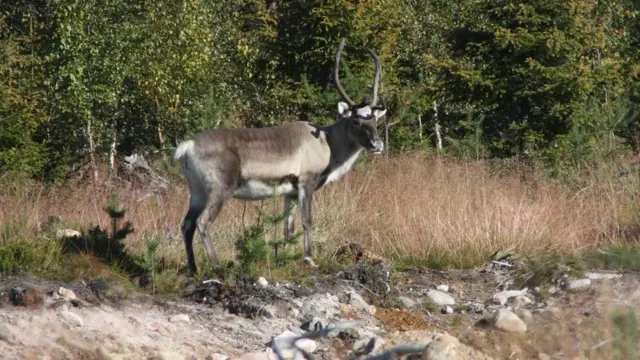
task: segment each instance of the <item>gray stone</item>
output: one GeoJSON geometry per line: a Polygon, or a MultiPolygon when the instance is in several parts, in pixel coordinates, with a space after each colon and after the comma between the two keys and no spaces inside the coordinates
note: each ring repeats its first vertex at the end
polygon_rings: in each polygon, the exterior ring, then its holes
{"type": "Polygon", "coordinates": [[[259,277],[257,280],[257,285],[262,288],[266,288],[269,284],[267,280],[263,277],[259,277]]]}
{"type": "Polygon", "coordinates": [[[495,311],[492,320],[493,324],[496,328],[506,332],[523,333],[527,331],[527,326],[519,317],[509,310],[505,309],[499,309],[495,311]]]}
{"type": "Polygon", "coordinates": [[[60,311],[60,315],[64,321],[68,324],[72,326],[82,327],[83,325],[83,321],[80,316],[72,312],[67,310],[60,311]]]}
{"type": "Polygon", "coordinates": [[[181,322],[187,323],[190,322],[190,317],[186,314],[176,314],[169,317],[169,321],[174,323],[181,322]]]}
{"type": "Polygon", "coordinates": [[[15,344],[17,339],[16,336],[9,326],[3,323],[4,324],[0,324],[0,340],[4,341],[10,344],[15,344]]]}
{"type": "Polygon", "coordinates": [[[458,339],[448,334],[442,334],[442,335],[428,343],[428,344],[422,354],[422,360],[449,360],[453,359],[460,360],[492,360],[492,358],[479,351],[462,344],[458,339]]]}
{"type": "Polygon", "coordinates": [[[361,295],[360,295],[354,291],[350,291],[349,294],[349,305],[353,307],[366,312],[372,315],[376,312],[375,306],[371,305],[370,305],[363,299],[361,295]]]}
{"type": "Polygon", "coordinates": [[[600,280],[610,280],[623,277],[622,276],[622,274],[616,273],[599,273],[589,272],[584,275],[588,278],[593,281],[600,280]]]}
{"type": "Polygon", "coordinates": [[[438,306],[455,305],[455,301],[452,296],[444,292],[437,290],[429,290],[427,294],[429,298],[434,304],[438,306]]]}
{"type": "Polygon", "coordinates": [[[574,291],[583,290],[589,288],[591,284],[591,279],[587,278],[583,279],[579,279],[571,281],[567,284],[567,290],[574,291]]]}
{"type": "Polygon", "coordinates": [[[437,291],[438,290],[444,292],[449,292],[449,285],[443,284],[436,286],[437,291]]]}
{"type": "Polygon", "coordinates": [[[398,302],[402,307],[403,308],[408,309],[412,308],[416,306],[416,301],[408,297],[404,296],[400,296],[395,298],[396,302],[398,302]]]}

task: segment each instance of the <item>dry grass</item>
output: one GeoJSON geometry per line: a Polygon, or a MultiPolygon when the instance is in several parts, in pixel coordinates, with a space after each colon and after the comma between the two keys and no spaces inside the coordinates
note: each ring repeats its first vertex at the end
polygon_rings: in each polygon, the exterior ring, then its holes
{"type": "MultiPolygon", "coordinates": [[[[392,258],[427,262],[437,265],[468,266],[477,264],[493,252],[514,250],[526,255],[578,255],[586,250],[628,242],[624,230],[640,223],[639,183],[637,177],[620,178],[602,173],[580,178],[583,185],[578,191],[547,181],[534,174],[523,176],[520,172],[498,173],[483,163],[467,163],[425,157],[419,154],[405,154],[388,160],[378,158],[361,163],[348,175],[315,194],[313,209],[315,228],[315,244],[317,251],[327,253],[343,243],[358,242],[374,252],[392,258]]],[[[106,228],[110,220],[103,209],[113,191],[119,191],[122,205],[128,209],[126,219],[133,221],[136,232],[126,240],[127,245],[139,252],[144,246],[144,236],[161,236],[167,240],[162,242],[158,255],[184,265],[184,253],[179,227],[187,208],[188,192],[183,181],[179,179],[166,194],[146,197],[148,191],[127,189],[102,182],[69,187],[56,187],[46,190],[39,186],[5,188],[0,197],[0,222],[5,225],[0,240],[30,237],[38,223],[45,223],[49,215],[62,215],[68,227],[86,227],[94,223],[106,228]]],[[[248,203],[232,199],[212,226],[216,246],[227,260],[234,256],[233,242],[243,225],[256,222],[258,202],[248,203]]],[[[268,201],[263,205],[271,209],[282,210],[281,199],[274,203],[268,201]]],[[[200,262],[204,260],[200,244],[196,239],[200,262]]]]}

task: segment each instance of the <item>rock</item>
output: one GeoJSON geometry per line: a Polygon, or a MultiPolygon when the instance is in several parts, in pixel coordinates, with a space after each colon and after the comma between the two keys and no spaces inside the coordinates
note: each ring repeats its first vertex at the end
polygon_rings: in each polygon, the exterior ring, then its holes
{"type": "Polygon", "coordinates": [[[484,304],[480,303],[472,303],[468,304],[467,308],[470,313],[475,313],[479,314],[483,313],[485,308],[484,304]]]}
{"type": "Polygon", "coordinates": [[[348,293],[349,297],[349,305],[353,307],[366,312],[372,315],[374,315],[375,314],[376,310],[375,306],[371,305],[370,305],[363,299],[361,295],[360,295],[354,291],[351,291],[348,293]]]}
{"type": "Polygon", "coordinates": [[[396,302],[400,304],[403,307],[401,308],[407,309],[412,308],[416,306],[416,301],[408,297],[404,296],[400,296],[395,298],[396,302]]]}
{"type": "Polygon", "coordinates": [[[498,329],[506,332],[523,333],[527,331],[527,326],[519,317],[509,310],[505,309],[499,309],[494,312],[492,320],[493,325],[498,329]]]}
{"type": "Polygon", "coordinates": [[[182,322],[186,323],[190,322],[190,317],[186,314],[176,314],[169,317],[169,321],[175,323],[182,322]]]}
{"type": "Polygon", "coordinates": [[[363,355],[373,354],[378,353],[380,349],[384,346],[385,342],[381,337],[375,335],[368,337],[364,337],[356,341],[352,346],[352,350],[354,354],[363,355]]]}
{"type": "Polygon", "coordinates": [[[567,290],[574,291],[583,290],[589,288],[591,284],[591,279],[587,278],[583,279],[579,279],[571,281],[567,284],[567,290]]]}
{"type": "Polygon", "coordinates": [[[65,322],[69,325],[72,326],[82,327],[83,325],[83,321],[81,317],[79,315],[67,310],[60,311],[60,315],[64,321],[65,322]]]}
{"type": "Polygon", "coordinates": [[[445,292],[449,292],[449,285],[443,284],[439,285],[435,288],[439,291],[445,292]]]}
{"type": "Polygon", "coordinates": [[[187,358],[183,355],[179,353],[175,352],[167,351],[160,351],[155,354],[152,358],[154,360],[186,360],[187,358]]]}
{"type": "Polygon", "coordinates": [[[327,327],[327,321],[317,317],[314,317],[309,320],[304,322],[301,327],[303,330],[308,331],[316,331],[321,330],[327,327]]]}
{"type": "Polygon", "coordinates": [[[538,360],[552,360],[552,357],[544,353],[539,353],[538,356],[538,360]]]}
{"type": "Polygon", "coordinates": [[[422,330],[409,330],[407,331],[397,331],[385,334],[384,337],[385,345],[385,349],[389,349],[396,346],[404,344],[427,344],[443,334],[437,332],[422,330]]]}
{"type": "Polygon", "coordinates": [[[257,279],[257,285],[262,288],[266,288],[269,284],[267,280],[263,277],[262,276],[257,279]]]}
{"type": "Polygon", "coordinates": [[[495,294],[494,294],[492,298],[494,302],[503,306],[506,304],[509,299],[513,297],[524,296],[527,294],[528,289],[524,288],[523,290],[512,290],[502,291],[495,294]]]}
{"type": "Polygon", "coordinates": [[[75,293],[72,290],[64,288],[65,287],[59,287],[58,291],[57,292],[59,295],[69,299],[77,299],[77,297],[75,293]]]}
{"type": "Polygon", "coordinates": [[[587,278],[593,281],[600,280],[610,280],[623,277],[622,276],[622,274],[616,273],[597,273],[589,272],[585,274],[587,278]]]}
{"type": "Polygon", "coordinates": [[[519,317],[526,323],[530,323],[532,319],[532,312],[526,309],[519,309],[517,313],[518,317],[519,317]]]}
{"type": "Polygon", "coordinates": [[[267,352],[267,351],[263,352],[255,352],[247,353],[235,358],[232,359],[234,360],[277,360],[277,356],[271,351],[267,352]]]}
{"type": "Polygon", "coordinates": [[[0,340],[6,342],[10,344],[15,344],[17,339],[15,334],[14,333],[11,328],[7,327],[9,326],[3,323],[4,324],[0,324],[0,340]]]}
{"type": "Polygon", "coordinates": [[[82,235],[81,233],[75,230],[69,229],[58,229],[56,232],[56,238],[59,240],[66,238],[81,237],[82,235]]]}
{"type": "Polygon", "coordinates": [[[532,303],[533,301],[527,297],[522,295],[517,295],[519,296],[512,297],[507,301],[512,307],[516,309],[524,307],[524,306],[532,303]]]}
{"type": "Polygon", "coordinates": [[[448,360],[452,359],[461,360],[491,360],[492,358],[459,342],[458,339],[448,334],[443,334],[428,344],[422,354],[422,360],[448,360]]]}
{"type": "Polygon", "coordinates": [[[428,290],[427,295],[432,302],[436,305],[438,306],[455,305],[455,301],[452,296],[447,293],[444,292],[439,290],[428,290]]]}
{"type": "Polygon", "coordinates": [[[207,356],[206,356],[205,360],[229,360],[230,358],[231,357],[222,354],[214,353],[207,356]]]}
{"type": "Polygon", "coordinates": [[[97,360],[133,360],[140,357],[138,356],[140,355],[137,356],[133,354],[117,354],[111,353],[104,348],[100,347],[96,349],[97,360]]]}
{"type": "MultiPolygon", "coordinates": [[[[272,342],[273,346],[277,346],[285,359],[295,359],[302,358],[302,354],[292,346],[291,340],[299,336],[299,335],[288,330],[275,337],[272,342]]],[[[296,347],[300,348],[310,354],[315,352],[318,347],[317,343],[313,340],[309,339],[301,339],[296,342],[296,347]]]]}
{"type": "Polygon", "coordinates": [[[451,306],[447,306],[443,309],[443,313],[448,314],[453,314],[454,310],[451,306]]]}

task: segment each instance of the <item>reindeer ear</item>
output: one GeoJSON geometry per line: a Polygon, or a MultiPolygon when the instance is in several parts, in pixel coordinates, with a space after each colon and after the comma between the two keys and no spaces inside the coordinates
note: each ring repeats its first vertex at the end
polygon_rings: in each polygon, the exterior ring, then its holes
{"type": "Polygon", "coordinates": [[[374,115],[376,119],[379,119],[385,115],[387,111],[387,109],[381,110],[375,109],[374,111],[374,115]]]}
{"type": "Polygon", "coordinates": [[[338,112],[341,117],[350,117],[351,115],[351,111],[349,105],[345,102],[341,101],[339,102],[338,103],[338,112]]]}

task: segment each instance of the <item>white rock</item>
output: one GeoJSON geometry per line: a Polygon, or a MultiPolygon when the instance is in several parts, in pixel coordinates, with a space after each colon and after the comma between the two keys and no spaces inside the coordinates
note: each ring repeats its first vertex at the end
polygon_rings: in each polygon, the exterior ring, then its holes
{"type": "Polygon", "coordinates": [[[151,359],[156,360],[186,360],[185,356],[179,353],[167,351],[161,351],[156,353],[154,357],[151,359]]]}
{"type": "Polygon", "coordinates": [[[221,354],[215,353],[209,355],[204,359],[207,360],[229,360],[230,358],[229,356],[221,354]]]}
{"type": "MultiPolygon", "coordinates": [[[[291,331],[287,330],[281,334],[277,336],[273,339],[273,344],[279,348],[282,354],[285,359],[302,359],[303,357],[299,351],[292,347],[292,339],[298,337],[299,335],[291,331]]],[[[301,339],[296,342],[296,346],[302,349],[308,353],[313,353],[317,350],[318,346],[314,340],[308,339],[301,339]]]]}
{"type": "Polygon", "coordinates": [[[75,230],[69,229],[58,229],[56,232],[56,238],[60,240],[60,239],[76,237],[81,237],[82,235],[81,233],[75,230]]]}
{"type": "Polygon", "coordinates": [[[172,322],[176,323],[179,322],[183,322],[187,323],[190,322],[190,317],[186,314],[176,314],[169,317],[169,321],[172,322]]]}
{"type": "Polygon", "coordinates": [[[492,320],[494,326],[499,329],[507,332],[522,333],[526,332],[527,326],[519,317],[509,310],[505,309],[498,309],[494,314],[492,320]]]}
{"type": "Polygon", "coordinates": [[[60,311],[60,315],[64,321],[68,324],[72,326],[82,327],[83,325],[83,321],[80,316],[72,312],[67,310],[60,311]]]}
{"type": "Polygon", "coordinates": [[[56,292],[61,296],[71,299],[77,299],[77,297],[75,293],[72,290],[64,288],[65,287],[59,287],[58,291],[56,292]]]}
{"type": "Polygon", "coordinates": [[[504,306],[511,297],[524,296],[527,294],[528,290],[529,289],[525,288],[521,290],[508,290],[499,292],[495,294],[494,294],[492,298],[494,302],[501,305],[502,306],[504,306]]]}
{"type": "Polygon", "coordinates": [[[449,292],[449,285],[443,284],[436,286],[437,291],[438,290],[444,292],[449,292]]]}
{"type": "Polygon", "coordinates": [[[354,291],[350,291],[349,294],[349,305],[350,305],[355,308],[365,311],[371,315],[375,314],[376,310],[375,306],[371,305],[370,305],[363,299],[361,295],[360,295],[354,291]]]}
{"type": "Polygon", "coordinates": [[[451,306],[446,306],[446,308],[444,310],[445,313],[448,314],[453,314],[454,310],[451,306]]]}
{"type": "Polygon", "coordinates": [[[12,344],[16,343],[16,336],[14,332],[5,324],[0,324],[0,340],[4,341],[10,344],[12,344]]]}
{"type": "Polygon", "coordinates": [[[435,305],[439,306],[454,305],[455,305],[455,301],[452,296],[442,291],[438,290],[429,290],[427,294],[427,295],[435,305]]]}
{"type": "Polygon", "coordinates": [[[618,278],[622,277],[622,274],[614,273],[597,273],[589,272],[585,274],[587,278],[594,281],[599,280],[609,280],[618,278]]]}
{"type": "Polygon", "coordinates": [[[259,287],[266,288],[268,285],[269,284],[267,280],[263,277],[259,277],[257,280],[257,283],[259,287]]]}
{"type": "Polygon", "coordinates": [[[416,301],[408,297],[404,296],[400,296],[395,298],[395,300],[401,304],[403,308],[407,309],[412,308],[416,306],[416,301]]]}
{"type": "Polygon", "coordinates": [[[587,278],[583,279],[579,279],[571,281],[567,284],[567,290],[573,290],[573,291],[586,289],[586,288],[590,287],[591,283],[591,279],[587,278]]]}

